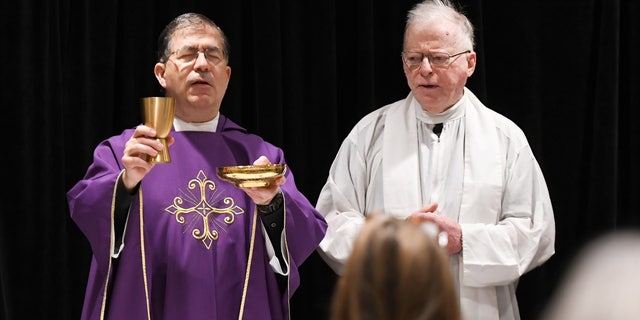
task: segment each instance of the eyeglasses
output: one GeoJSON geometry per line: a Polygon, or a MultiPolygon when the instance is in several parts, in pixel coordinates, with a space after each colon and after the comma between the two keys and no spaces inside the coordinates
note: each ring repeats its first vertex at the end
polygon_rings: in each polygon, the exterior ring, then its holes
{"type": "Polygon", "coordinates": [[[470,53],[472,50],[467,50],[462,52],[451,55],[447,53],[443,52],[431,52],[427,54],[420,52],[402,52],[401,56],[405,64],[410,70],[414,70],[422,65],[423,60],[426,57],[432,68],[446,68],[456,59],[452,59],[458,57],[463,54],[470,53]]]}
{"type": "Polygon", "coordinates": [[[197,48],[193,47],[184,47],[170,53],[169,57],[175,55],[176,60],[184,64],[189,64],[193,62],[198,58],[200,53],[203,53],[205,58],[209,64],[214,65],[218,64],[225,59],[224,53],[221,49],[216,47],[208,48],[201,50],[197,48]]]}

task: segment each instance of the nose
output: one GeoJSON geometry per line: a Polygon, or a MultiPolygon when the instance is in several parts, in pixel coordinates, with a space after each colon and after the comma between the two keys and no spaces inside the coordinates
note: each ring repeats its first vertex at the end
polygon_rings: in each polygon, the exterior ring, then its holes
{"type": "Polygon", "coordinates": [[[424,56],[418,68],[420,72],[426,71],[424,72],[430,73],[432,72],[432,68],[429,60],[427,56],[424,56]]]}
{"type": "Polygon", "coordinates": [[[194,67],[196,70],[203,71],[208,71],[210,67],[210,65],[206,57],[204,52],[199,51],[198,50],[196,59],[194,63],[194,67]]]}

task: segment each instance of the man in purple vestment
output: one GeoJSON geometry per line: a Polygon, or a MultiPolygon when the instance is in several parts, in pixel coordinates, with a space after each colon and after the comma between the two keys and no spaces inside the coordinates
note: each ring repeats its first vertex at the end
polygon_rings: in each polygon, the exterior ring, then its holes
{"type": "Polygon", "coordinates": [[[296,186],[291,168],[267,186],[241,188],[217,178],[216,169],[222,166],[254,164],[286,163],[282,150],[234,123],[218,112],[232,72],[228,64],[229,44],[223,32],[213,21],[200,14],[185,13],[169,23],[159,37],[158,60],[153,71],[167,95],[175,99],[175,115],[171,132],[166,139],[172,162],[160,164],[150,162],[163,148],[152,127],[141,125],[103,141],[94,151],[94,159],[83,178],[67,194],[71,217],[89,240],[93,254],[81,319],[289,319],[289,301],[300,281],[297,268],[316,248],[326,233],[326,221],[296,186]]]}

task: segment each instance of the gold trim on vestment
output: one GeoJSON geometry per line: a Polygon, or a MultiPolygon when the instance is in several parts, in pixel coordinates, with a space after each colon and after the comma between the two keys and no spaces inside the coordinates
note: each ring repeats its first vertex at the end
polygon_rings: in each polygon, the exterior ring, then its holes
{"type": "Polygon", "coordinates": [[[143,205],[142,187],[141,185],[138,191],[139,195],[140,209],[139,207],[140,215],[140,234],[141,254],[141,258],[143,278],[145,291],[145,299],[147,311],[147,319],[150,320],[151,318],[150,301],[149,294],[148,281],[146,269],[145,249],[144,232],[144,223],[143,212],[144,214],[143,205]]]}
{"type": "Polygon", "coordinates": [[[253,254],[255,239],[256,228],[257,222],[257,208],[258,207],[254,206],[254,213],[252,231],[251,238],[246,271],[244,283],[240,309],[238,319],[241,320],[243,317],[244,308],[250,275],[252,258],[253,254]]]}

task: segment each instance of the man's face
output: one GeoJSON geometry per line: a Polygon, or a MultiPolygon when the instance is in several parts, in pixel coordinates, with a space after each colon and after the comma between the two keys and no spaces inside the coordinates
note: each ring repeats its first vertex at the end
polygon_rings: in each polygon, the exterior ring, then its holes
{"type": "MultiPolygon", "coordinates": [[[[416,99],[421,105],[423,109],[435,114],[443,112],[454,104],[462,97],[467,78],[472,75],[475,68],[476,58],[475,52],[469,52],[449,59],[444,66],[433,66],[426,58],[417,66],[411,67],[403,62],[404,71],[409,86],[416,99]]],[[[421,53],[425,55],[435,53],[444,53],[452,55],[472,49],[456,46],[458,27],[450,21],[440,18],[429,23],[415,23],[409,26],[405,34],[404,52],[421,53]]]]}
{"type": "Polygon", "coordinates": [[[224,56],[224,50],[222,38],[218,30],[210,26],[196,28],[190,27],[179,29],[172,35],[169,47],[171,54],[165,63],[157,63],[155,72],[159,82],[165,89],[168,95],[176,98],[176,116],[186,121],[207,121],[217,114],[229,82],[231,70],[224,56]]]}

